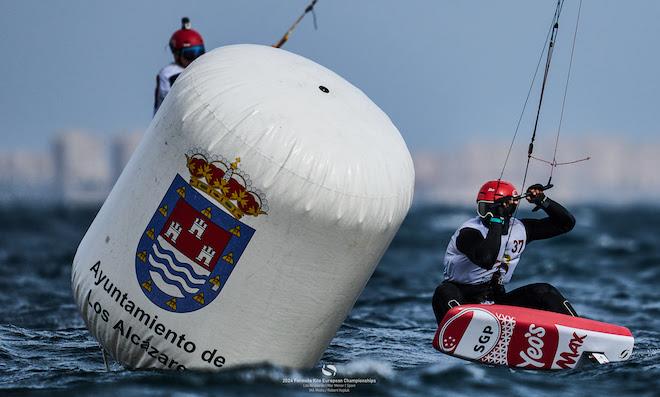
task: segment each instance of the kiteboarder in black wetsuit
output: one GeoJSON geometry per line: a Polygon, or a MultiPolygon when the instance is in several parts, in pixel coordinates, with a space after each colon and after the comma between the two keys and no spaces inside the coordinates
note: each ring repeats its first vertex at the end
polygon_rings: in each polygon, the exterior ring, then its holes
{"type": "Polygon", "coordinates": [[[477,196],[478,212],[479,216],[465,222],[454,234],[447,248],[445,259],[444,281],[437,287],[434,293],[432,303],[437,322],[441,322],[446,312],[454,306],[469,303],[493,303],[531,308],[577,316],[569,301],[552,285],[545,283],[530,284],[507,293],[502,285],[510,280],[523,251],[531,241],[550,238],[571,231],[575,224],[575,219],[564,207],[548,198],[544,193],[542,185],[536,184],[529,187],[526,196],[527,200],[544,210],[548,216],[542,219],[517,219],[513,216],[520,197],[511,183],[500,180],[485,182],[477,196]]]}

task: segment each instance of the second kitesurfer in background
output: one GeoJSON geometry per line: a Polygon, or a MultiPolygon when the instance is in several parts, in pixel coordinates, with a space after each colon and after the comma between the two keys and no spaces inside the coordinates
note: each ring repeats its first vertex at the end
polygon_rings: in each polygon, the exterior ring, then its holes
{"type": "Polygon", "coordinates": [[[154,109],[154,115],[169,92],[176,79],[185,68],[197,58],[205,53],[203,38],[199,33],[191,28],[191,24],[189,18],[185,17],[182,20],[182,27],[172,35],[169,42],[169,46],[175,61],[167,65],[160,70],[157,76],[156,83],[154,109]]]}
{"type": "Polygon", "coordinates": [[[444,280],[435,290],[432,303],[437,322],[441,322],[446,312],[454,306],[470,303],[493,303],[539,309],[576,316],[576,313],[566,298],[552,285],[545,283],[529,284],[509,292],[505,291],[503,284],[509,282],[525,248],[532,241],[550,238],[571,231],[575,224],[575,219],[563,206],[547,197],[543,191],[543,186],[538,183],[527,188],[527,200],[544,210],[548,216],[542,219],[517,219],[513,217],[520,198],[515,188],[511,183],[500,180],[494,180],[485,183],[479,191],[477,198],[478,216],[467,221],[454,233],[447,248],[444,261],[444,280]]]}

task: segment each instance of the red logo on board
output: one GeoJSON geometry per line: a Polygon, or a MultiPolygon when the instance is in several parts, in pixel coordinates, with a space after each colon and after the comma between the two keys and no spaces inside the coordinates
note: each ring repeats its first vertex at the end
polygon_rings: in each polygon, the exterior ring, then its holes
{"type": "Polygon", "coordinates": [[[558,340],[558,330],[553,326],[545,327],[537,326],[532,323],[525,329],[516,329],[513,334],[508,350],[507,358],[509,366],[530,369],[550,368],[557,348],[558,340]]]}
{"type": "Polygon", "coordinates": [[[445,326],[438,337],[443,339],[440,341],[442,350],[449,352],[454,351],[463,337],[473,317],[474,313],[473,311],[465,310],[447,321],[445,326]]]}
{"type": "Polygon", "coordinates": [[[576,362],[580,355],[579,350],[582,345],[587,336],[588,335],[580,336],[575,332],[573,332],[572,338],[569,343],[569,348],[570,352],[562,352],[560,355],[561,359],[556,362],[556,365],[563,369],[570,368],[574,366],[576,362]]]}

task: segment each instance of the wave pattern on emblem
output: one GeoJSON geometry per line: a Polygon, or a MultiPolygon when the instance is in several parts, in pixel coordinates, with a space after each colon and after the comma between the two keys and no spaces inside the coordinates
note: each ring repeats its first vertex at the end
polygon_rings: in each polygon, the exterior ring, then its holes
{"type": "Polygon", "coordinates": [[[171,244],[161,236],[158,236],[155,243],[159,247],[159,252],[163,252],[179,265],[185,267],[198,277],[204,277],[209,276],[210,272],[197,264],[182,254],[171,244]]]}
{"type": "Polygon", "coordinates": [[[180,262],[175,259],[173,260],[174,255],[163,248],[160,251],[158,244],[154,242],[153,247],[153,255],[162,262],[162,261],[166,261],[170,268],[173,273],[182,273],[186,277],[188,282],[194,284],[202,285],[205,283],[205,279],[193,276],[194,268],[192,268],[188,265],[180,262]],[[179,264],[173,262],[175,261],[179,264]]]}
{"type": "Polygon", "coordinates": [[[168,267],[164,264],[155,260],[153,255],[149,255],[149,263],[152,269],[158,272],[163,277],[163,281],[167,282],[169,284],[176,285],[191,294],[196,293],[199,289],[190,286],[183,277],[173,274],[168,267]]]}
{"type": "Polygon", "coordinates": [[[173,284],[169,284],[169,283],[165,281],[159,272],[155,270],[150,270],[149,273],[153,281],[160,290],[166,294],[172,297],[180,298],[184,298],[185,296],[181,289],[177,286],[173,284]]]}

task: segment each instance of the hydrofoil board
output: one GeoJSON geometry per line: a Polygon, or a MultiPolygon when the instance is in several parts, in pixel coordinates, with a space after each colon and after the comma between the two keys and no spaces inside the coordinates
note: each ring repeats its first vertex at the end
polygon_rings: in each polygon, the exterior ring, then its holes
{"type": "Polygon", "coordinates": [[[433,340],[433,346],[439,351],[449,355],[486,364],[502,365],[514,368],[544,370],[553,370],[574,368],[584,356],[598,363],[624,361],[630,358],[634,344],[634,339],[629,329],[624,327],[588,319],[539,310],[501,305],[472,304],[454,307],[445,316],[440,324],[433,340]]]}

